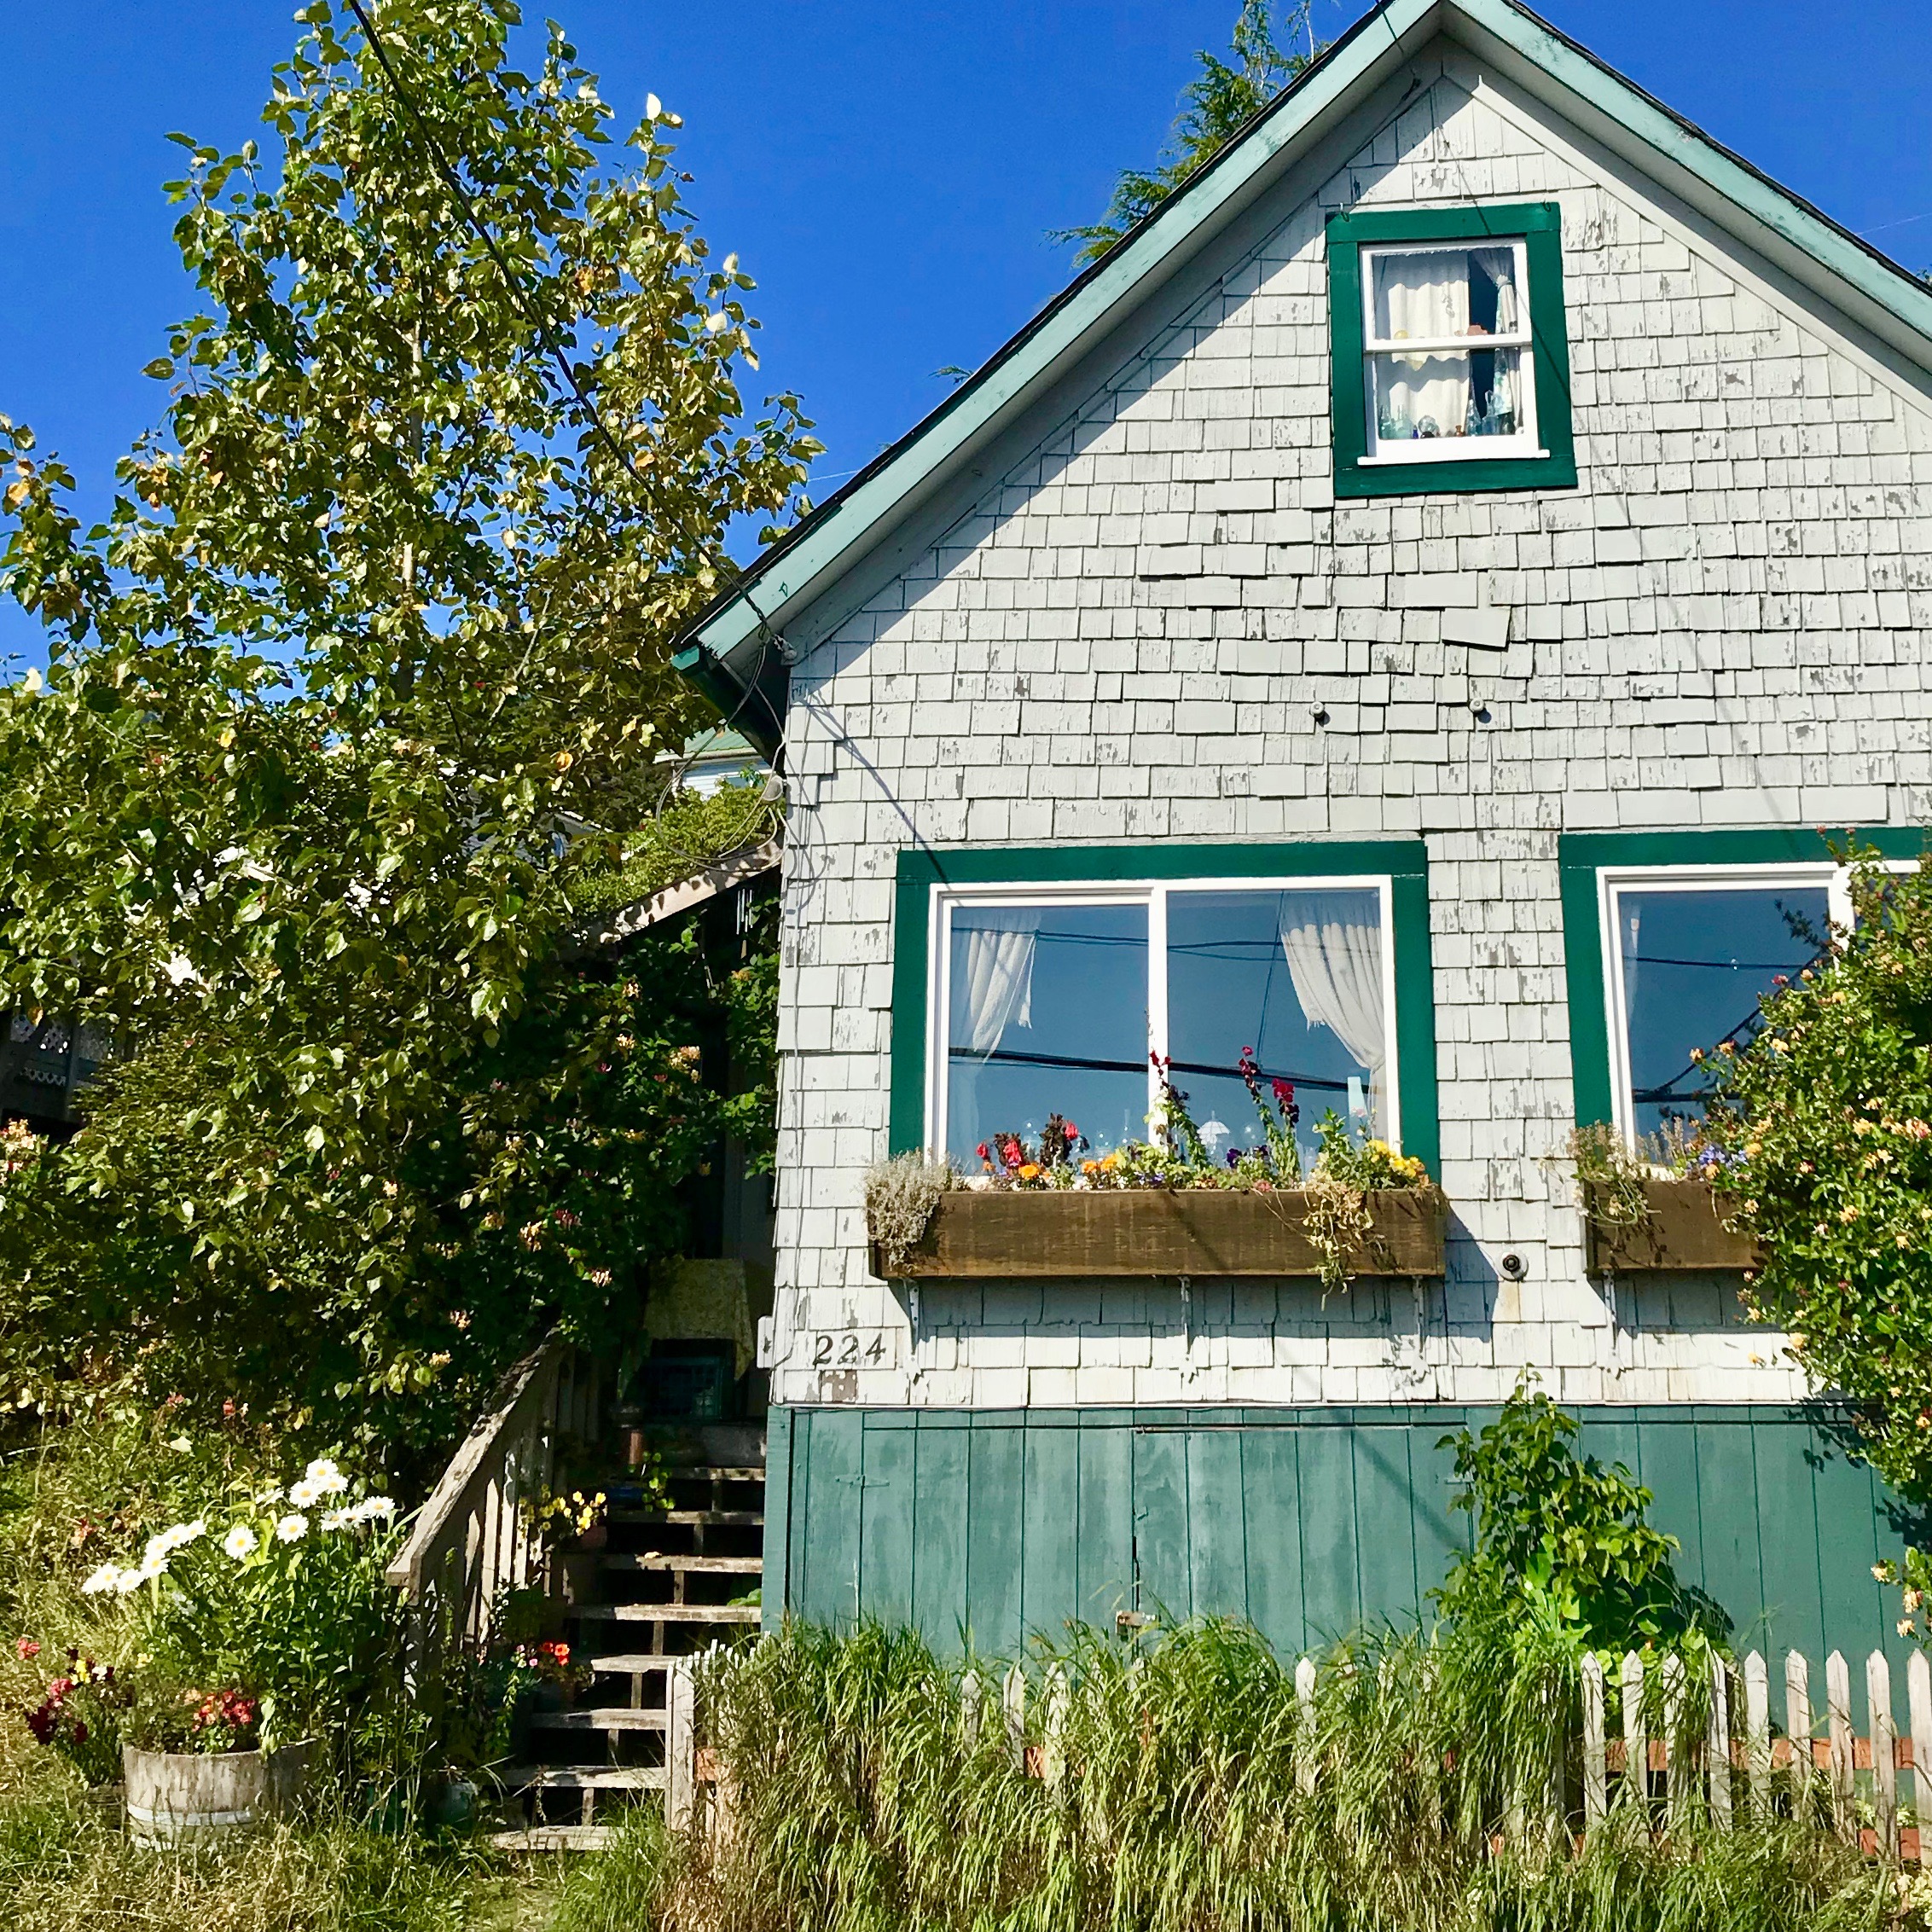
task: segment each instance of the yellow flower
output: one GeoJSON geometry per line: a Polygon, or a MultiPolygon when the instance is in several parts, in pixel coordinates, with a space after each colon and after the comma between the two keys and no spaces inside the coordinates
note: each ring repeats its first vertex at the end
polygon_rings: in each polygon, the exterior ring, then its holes
{"type": "Polygon", "coordinates": [[[1018,1171],[1021,1180],[1030,1181],[1037,1177],[1041,1171],[1037,1164],[1029,1163],[1022,1165],[1018,1171]]]}

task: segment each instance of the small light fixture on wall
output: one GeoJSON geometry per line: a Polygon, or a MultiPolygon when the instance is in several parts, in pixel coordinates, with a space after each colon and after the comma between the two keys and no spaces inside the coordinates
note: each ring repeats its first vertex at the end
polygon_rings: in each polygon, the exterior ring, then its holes
{"type": "Polygon", "coordinates": [[[1528,1271],[1527,1264],[1520,1254],[1511,1251],[1503,1256],[1500,1264],[1502,1274],[1511,1282],[1520,1282],[1526,1277],[1528,1271]]]}

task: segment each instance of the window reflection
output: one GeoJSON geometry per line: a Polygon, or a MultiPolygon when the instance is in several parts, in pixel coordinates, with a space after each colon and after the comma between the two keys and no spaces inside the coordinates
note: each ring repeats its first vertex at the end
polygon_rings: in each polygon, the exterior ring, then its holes
{"type": "Polygon", "coordinates": [[[1628,1119],[1639,1137],[1703,1118],[1712,1082],[1711,1065],[1691,1058],[1695,1048],[1709,1056],[1724,1042],[1743,1046],[1758,1030],[1760,997],[1813,962],[1829,943],[1828,889],[1813,886],[1701,885],[1688,888],[1622,887],[1614,893],[1614,907],[1630,1080],[1628,1119]]]}
{"type": "Polygon", "coordinates": [[[1305,1166],[1313,1160],[1315,1124],[1332,1108],[1358,1135],[1383,1135],[1389,1018],[1384,1009],[1380,896],[1375,889],[1175,892],[1168,901],[1169,1047],[1175,1083],[1189,1095],[1190,1111],[1217,1155],[1260,1144],[1263,1135],[1252,1099],[1234,1069],[1244,1049],[1252,1048],[1265,1084],[1280,1077],[1293,1083],[1302,1117],[1297,1135],[1305,1166]]]}
{"type": "Polygon", "coordinates": [[[1072,1121],[1098,1152],[1145,1136],[1148,1096],[1148,912],[1145,905],[1078,903],[1055,907],[954,906],[950,920],[946,1149],[961,1167],[977,1169],[976,1146],[1000,1131],[1036,1137],[1052,1112],[1072,1121]]]}

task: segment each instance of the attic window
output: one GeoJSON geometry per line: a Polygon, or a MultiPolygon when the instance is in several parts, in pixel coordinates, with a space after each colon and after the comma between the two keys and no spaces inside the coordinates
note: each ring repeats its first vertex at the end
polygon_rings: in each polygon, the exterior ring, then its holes
{"type": "Polygon", "coordinates": [[[1329,223],[1336,486],[1338,496],[1571,485],[1575,482],[1558,207],[1548,204],[1521,208],[1416,209],[1338,215],[1329,223]]]}
{"type": "Polygon", "coordinates": [[[1474,248],[1459,244],[1364,250],[1365,367],[1369,433],[1366,462],[1449,461],[1506,454],[1537,455],[1534,382],[1525,380],[1530,336],[1525,246],[1519,241],[1474,248]]]}

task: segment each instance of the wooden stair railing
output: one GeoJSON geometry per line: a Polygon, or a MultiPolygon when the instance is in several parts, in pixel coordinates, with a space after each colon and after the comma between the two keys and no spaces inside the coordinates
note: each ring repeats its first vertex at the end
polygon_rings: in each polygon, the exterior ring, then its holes
{"type": "Polygon", "coordinates": [[[418,1656],[447,1645],[480,1644],[488,1637],[492,1613],[504,1591],[542,1585],[542,1551],[530,1510],[547,1494],[560,1436],[594,1441],[600,1418],[598,1365],[566,1340],[554,1335],[507,1373],[494,1404],[456,1453],[385,1575],[391,1586],[405,1592],[415,1611],[418,1656]]]}

